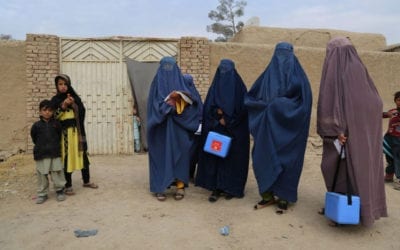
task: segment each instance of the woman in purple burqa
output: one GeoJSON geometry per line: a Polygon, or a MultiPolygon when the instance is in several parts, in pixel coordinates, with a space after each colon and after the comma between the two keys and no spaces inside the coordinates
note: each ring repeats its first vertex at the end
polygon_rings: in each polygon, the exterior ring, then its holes
{"type": "Polygon", "coordinates": [[[345,145],[345,152],[346,156],[341,162],[335,192],[346,193],[347,188],[346,179],[346,167],[348,171],[353,193],[360,196],[361,208],[360,215],[361,223],[366,226],[370,226],[381,217],[387,217],[387,211],[383,177],[382,134],[382,123],[381,119],[383,104],[375,86],[359,56],[355,48],[347,38],[339,37],[331,40],[327,46],[320,86],[317,114],[317,133],[323,138],[323,151],[321,167],[327,190],[331,191],[339,153],[334,144],[334,140],[338,139],[340,143],[345,145]]]}

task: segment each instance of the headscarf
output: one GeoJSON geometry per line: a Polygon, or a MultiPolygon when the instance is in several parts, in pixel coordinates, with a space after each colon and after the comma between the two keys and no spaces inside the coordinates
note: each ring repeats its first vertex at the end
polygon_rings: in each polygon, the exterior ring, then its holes
{"type": "Polygon", "coordinates": [[[215,105],[223,110],[224,114],[230,118],[234,117],[244,109],[242,90],[246,90],[244,83],[242,79],[235,68],[235,64],[232,60],[228,59],[222,59],[218,67],[211,85],[208,94],[209,92],[210,97],[207,96],[205,106],[209,104],[215,105]]]}
{"type": "Polygon", "coordinates": [[[65,74],[60,74],[56,76],[54,81],[57,93],[51,100],[51,101],[56,111],[61,105],[63,101],[67,98],[68,94],[74,98],[74,105],[72,105],[72,109],[74,110],[74,114],[78,130],[80,143],[80,149],[86,151],[87,149],[86,134],[84,125],[85,113],[86,111],[81,99],[71,85],[71,81],[69,76],[65,74]],[[58,79],[63,79],[68,87],[67,92],[63,93],[59,92],[57,85],[58,79]]]}

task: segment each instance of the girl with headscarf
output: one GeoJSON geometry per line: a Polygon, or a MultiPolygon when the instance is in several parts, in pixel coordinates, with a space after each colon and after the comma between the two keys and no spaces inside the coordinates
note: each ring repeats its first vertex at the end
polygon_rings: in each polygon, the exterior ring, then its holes
{"type": "Polygon", "coordinates": [[[225,195],[226,200],[235,197],[240,198],[244,196],[244,190],[247,179],[249,158],[249,145],[248,114],[244,102],[244,96],[247,91],[242,79],[235,68],[234,61],[227,59],[222,59],[219,65],[205,100],[203,110],[201,145],[203,145],[209,132],[214,131],[218,133],[226,135],[232,138],[230,149],[226,157],[222,158],[203,151],[200,155],[198,168],[196,178],[196,184],[213,192],[209,198],[209,202],[215,202],[221,195],[225,195]]]}
{"type": "Polygon", "coordinates": [[[312,102],[312,95],[310,85],[306,75],[293,51],[293,46],[285,42],[277,43],[271,62],[255,82],[245,98],[245,103],[249,111],[249,122],[250,132],[255,140],[252,152],[253,168],[262,200],[257,203],[253,208],[258,209],[277,203],[275,196],[278,196],[278,204],[277,213],[283,213],[287,208],[289,203],[297,202],[297,192],[300,176],[302,171],[307,140],[308,136],[312,102]]]}
{"type": "Polygon", "coordinates": [[[165,57],[160,61],[160,65],[150,87],[147,109],[147,127],[148,149],[150,173],[150,191],[155,194],[156,198],[160,201],[166,200],[165,190],[172,185],[176,185],[176,191],[173,196],[177,200],[184,198],[184,187],[188,185],[189,177],[189,170],[190,150],[192,145],[193,135],[198,128],[199,124],[199,120],[198,113],[201,106],[196,98],[192,97],[190,90],[185,83],[178,65],[173,57],[165,57]]]}
{"type": "Polygon", "coordinates": [[[349,40],[343,37],[331,39],[327,45],[326,55],[323,67],[320,88],[317,113],[317,133],[323,138],[323,151],[321,168],[327,190],[331,191],[335,171],[339,155],[334,143],[336,139],[345,147],[345,158],[341,160],[335,192],[346,193],[347,189],[346,176],[347,170],[353,194],[359,196],[361,205],[360,216],[361,223],[366,226],[372,225],[376,219],[387,216],[387,211],[383,177],[382,134],[382,120],[381,122],[383,104],[375,86],[356,50],[349,40]]]}
{"type": "Polygon", "coordinates": [[[81,170],[83,182],[83,187],[94,188],[99,188],[96,184],[90,182],[89,163],[87,152],[87,144],[84,124],[85,114],[85,108],[80,98],[71,85],[71,81],[69,75],[61,74],[55,77],[55,84],[57,93],[51,100],[52,103],[56,111],[55,115],[62,125],[61,155],[64,163],[64,172],[66,181],[65,192],[68,196],[74,194],[72,187],[72,172],[76,170],[81,170]]]}

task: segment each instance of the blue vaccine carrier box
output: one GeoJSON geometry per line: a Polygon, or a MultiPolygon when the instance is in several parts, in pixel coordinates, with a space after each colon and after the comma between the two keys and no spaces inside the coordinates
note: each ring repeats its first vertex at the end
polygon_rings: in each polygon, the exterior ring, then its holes
{"type": "Polygon", "coordinates": [[[211,131],[210,131],[207,136],[207,137],[203,150],[208,153],[213,154],[222,158],[224,158],[227,156],[231,143],[231,138],[227,136],[211,131]]]}
{"type": "Polygon", "coordinates": [[[360,218],[360,200],[359,196],[351,196],[352,200],[352,204],[350,206],[348,203],[348,199],[347,195],[333,192],[327,192],[325,198],[325,217],[326,217],[335,222],[341,224],[359,224],[360,218]]]}

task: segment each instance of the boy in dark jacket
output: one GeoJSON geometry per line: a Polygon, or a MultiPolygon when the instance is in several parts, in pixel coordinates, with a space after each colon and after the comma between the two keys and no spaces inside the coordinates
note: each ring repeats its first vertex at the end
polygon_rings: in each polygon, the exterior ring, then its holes
{"type": "Polygon", "coordinates": [[[61,125],[53,116],[54,109],[53,111],[52,103],[48,100],[44,100],[40,102],[39,107],[40,120],[34,123],[31,129],[31,137],[34,144],[33,152],[36,163],[36,167],[38,186],[36,204],[42,204],[47,200],[48,196],[49,184],[48,176],[50,173],[57,196],[57,201],[61,201],[65,200],[65,196],[63,190],[65,183],[66,183],[63,170],[63,165],[61,159],[61,125]]]}

